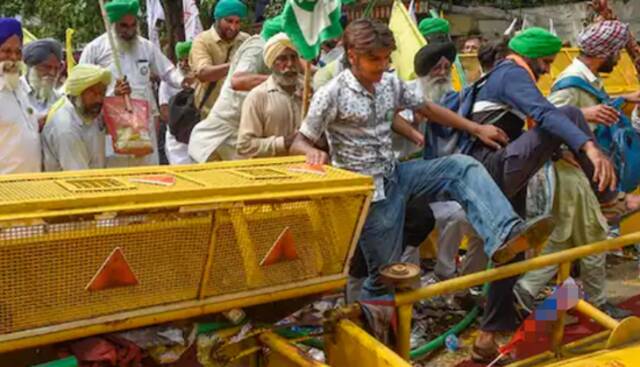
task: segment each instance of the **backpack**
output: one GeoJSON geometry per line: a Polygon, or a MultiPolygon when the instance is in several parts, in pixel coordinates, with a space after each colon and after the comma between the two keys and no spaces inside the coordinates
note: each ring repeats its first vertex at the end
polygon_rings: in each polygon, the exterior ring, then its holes
{"type": "Polygon", "coordinates": [[[169,116],[168,127],[171,134],[175,137],[178,142],[188,144],[191,132],[197,123],[201,122],[200,111],[215,88],[217,82],[211,82],[206,90],[202,100],[197,108],[195,104],[195,93],[194,89],[183,89],[169,100],[169,116]]]}
{"type": "MultiPolygon", "coordinates": [[[[630,192],[636,189],[640,183],[640,136],[633,127],[629,118],[621,112],[619,121],[611,126],[600,125],[595,129],[594,134],[597,142],[600,146],[608,155],[613,160],[618,178],[618,190],[625,192],[630,192]]],[[[582,78],[575,76],[570,76],[559,80],[552,86],[552,92],[570,88],[578,88],[594,96],[600,103],[609,105],[619,111],[621,111],[624,104],[624,98],[619,98],[611,99],[605,92],[594,87],[582,78]]]]}

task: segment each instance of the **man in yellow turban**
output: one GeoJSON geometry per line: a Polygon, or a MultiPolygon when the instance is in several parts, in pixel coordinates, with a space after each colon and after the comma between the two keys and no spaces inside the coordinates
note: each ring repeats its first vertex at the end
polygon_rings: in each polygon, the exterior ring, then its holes
{"type": "Polygon", "coordinates": [[[58,100],[52,107],[42,134],[42,140],[45,171],[60,171],[105,168],[105,142],[101,111],[107,88],[112,79],[110,71],[95,65],[79,64],[72,69],[66,81],[64,88],[65,96],[58,100]]]}
{"type": "Polygon", "coordinates": [[[292,43],[285,33],[279,33],[268,40],[264,47],[263,56],[265,65],[273,72],[266,81],[251,91],[245,100],[242,108],[237,145],[237,150],[239,155],[246,158],[261,157],[269,157],[287,155],[290,146],[301,123],[301,112],[303,84],[301,80],[299,55],[292,43]]]}

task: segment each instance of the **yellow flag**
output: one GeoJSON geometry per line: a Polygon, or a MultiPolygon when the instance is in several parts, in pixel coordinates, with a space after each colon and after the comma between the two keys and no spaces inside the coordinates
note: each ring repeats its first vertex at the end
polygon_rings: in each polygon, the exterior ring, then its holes
{"type": "Polygon", "coordinates": [[[65,40],[66,63],[67,65],[67,74],[69,74],[71,70],[76,64],[75,60],[73,56],[73,47],[72,42],[73,34],[76,32],[75,29],[69,28],[66,29],[65,40]]]}
{"type": "MultiPolygon", "coordinates": [[[[416,78],[414,67],[414,57],[421,48],[427,44],[426,40],[419,31],[402,2],[396,0],[393,5],[389,23],[389,27],[393,33],[396,43],[396,50],[391,54],[392,63],[400,78],[406,81],[412,80],[416,78]]],[[[460,90],[462,86],[455,63],[452,68],[452,83],[455,90],[460,90]]]]}

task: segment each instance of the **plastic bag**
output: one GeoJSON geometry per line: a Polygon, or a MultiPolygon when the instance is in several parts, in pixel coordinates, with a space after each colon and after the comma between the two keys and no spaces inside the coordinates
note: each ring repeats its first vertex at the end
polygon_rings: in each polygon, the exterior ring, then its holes
{"type": "Polygon", "coordinates": [[[153,143],[151,137],[149,123],[149,105],[147,101],[138,99],[131,99],[132,112],[127,111],[124,97],[114,96],[105,98],[103,107],[104,119],[108,131],[112,138],[114,152],[121,154],[138,156],[138,157],[147,155],[153,153],[153,143]]]}

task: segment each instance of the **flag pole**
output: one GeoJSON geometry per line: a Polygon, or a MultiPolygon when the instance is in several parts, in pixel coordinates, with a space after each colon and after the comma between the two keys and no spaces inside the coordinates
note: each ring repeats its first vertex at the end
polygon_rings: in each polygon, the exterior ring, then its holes
{"type": "Polygon", "coordinates": [[[306,117],[309,107],[310,102],[311,90],[311,63],[305,59],[304,68],[304,85],[301,114],[302,112],[302,120],[306,117]]]}

